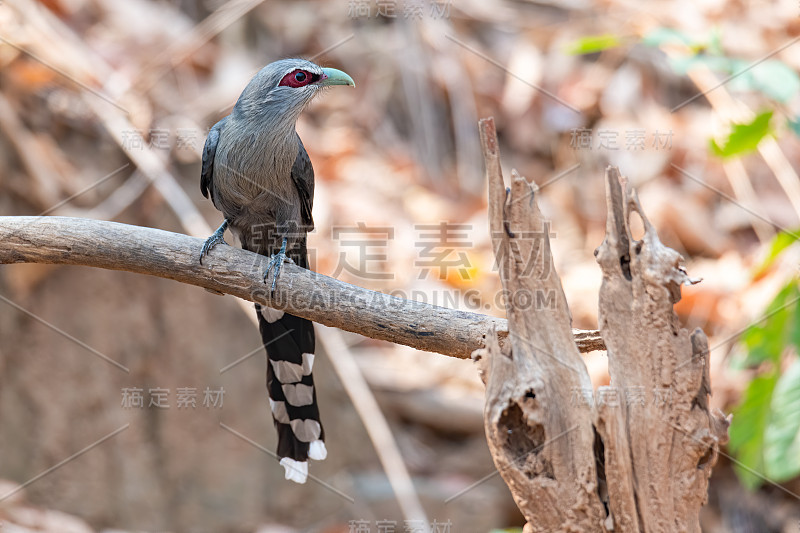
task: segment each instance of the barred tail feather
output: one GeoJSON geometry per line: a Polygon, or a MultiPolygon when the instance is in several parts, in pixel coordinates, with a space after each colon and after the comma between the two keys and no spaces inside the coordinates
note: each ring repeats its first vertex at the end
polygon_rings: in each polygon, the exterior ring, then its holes
{"type": "Polygon", "coordinates": [[[285,478],[300,483],[305,483],[308,470],[307,459],[322,460],[328,455],[324,443],[324,431],[321,425],[312,372],[314,361],[315,338],[312,321],[255,304],[256,308],[262,340],[265,345],[268,357],[267,372],[267,384],[270,406],[278,436],[277,454],[281,459],[280,464],[285,467],[285,478]]]}

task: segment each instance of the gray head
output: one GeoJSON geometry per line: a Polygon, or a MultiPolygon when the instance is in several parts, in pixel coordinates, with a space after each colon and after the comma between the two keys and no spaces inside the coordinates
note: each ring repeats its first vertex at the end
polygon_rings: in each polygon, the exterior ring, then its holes
{"type": "Polygon", "coordinates": [[[292,125],[309,102],[326,87],[337,85],[356,86],[350,76],[339,70],[331,68],[323,68],[309,61],[301,59],[283,59],[274,62],[261,69],[247,85],[234,108],[234,114],[239,114],[242,118],[253,119],[278,127],[292,125]]]}

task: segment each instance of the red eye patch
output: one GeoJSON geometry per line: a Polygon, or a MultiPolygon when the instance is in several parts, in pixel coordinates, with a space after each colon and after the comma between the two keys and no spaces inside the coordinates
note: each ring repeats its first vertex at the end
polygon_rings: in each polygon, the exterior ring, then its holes
{"type": "Polygon", "coordinates": [[[296,88],[302,87],[319,80],[321,76],[317,74],[313,74],[304,70],[296,69],[283,77],[278,86],[287,86],[296,88]]]}

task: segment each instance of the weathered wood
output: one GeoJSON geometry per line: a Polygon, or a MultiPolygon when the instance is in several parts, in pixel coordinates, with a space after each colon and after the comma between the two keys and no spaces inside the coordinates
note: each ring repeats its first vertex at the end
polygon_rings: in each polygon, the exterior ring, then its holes
{"type": "Polygon", "coordinates": [[[480,124],[489,191],[490,228],[504,289],[511,294],[555,291],[554,305],[508,306],[509,338],[503,346],[489,333],[486,348],[474,352],[486,387],[484,423],[493,460],[527,521],[525,533],[557,531],[592,532],[699,532],[699,510],[706,500],[708,480],[721,444],[727,440],[728,420],[718,410],[709,413],[708,398],[710,391],[707,338],[699,329],[691,334],[681,328],[672,306],[680,299],[681,284],[694,282],[680,266],[680,254],[662,245],[631,190],[615,168],[606,172],[608,214],[606,237],[596,254],[604,276],[599,300],[601,333],[608,349],[611,384],[594,393],[585,366],[570,334],[571,316],[550,256],[548,228],[536,204],[537,188],[512,172],[512,187],[504,187],[493,121],[486,118],[480,124]],[[644,220],[645,234],[641,241],[633,240],[628,222],[632,210],[644,220]]]}
{"type": "MultiPolygon", "coordinates": [[[[203,241],[186,235],[148,228],[103,221],[61,217],[0,217],[0,263],[17,263],[26,262],[80,265],[159,276],[278,308],[322,324],[423,350],[466,359],[474,350],[483,346],[485,333],[491,325],[498,333],[501,342],[505,341],[507,323],[505,319],[450,309],[396,297],[362,288],[289,264],[284,264],[274,297],[262,280],[267,258],[230,246],[217,246],[201,265],[198,260],[203,241]]],[[[586,352],[604,348],[597,332],[575,330],[576,339],[586,352]]]]}
{"type": "Polygon", "coordinates": [[[680,299],[680,285],[694,282],[680,265],[683,257],[662,244],[643,211],[635,194],[615,167],[606,171],[608,214],[605,240],[595,254],[603,272],[599,317],[601,332],[608,347],[610,386],[599,393],[615,396],[614,403],[600,402],[598,406],[598,429],[605,446],[607,480],[611,513],[618,530],[652,532],[699,532],[699,509],[706,502],[708,481],[721,444],[727,441],[728,420],[717,410],[709,412],[708,401],[710,390],[707,338],[699,328],[691,333],[681,327],[672,306],[680,299]],[[632,239],[629,223],[632,212],[638,213],[644,223],[645,233],[641,241],[632,239]]]}
{"type": "Polygon", "coordinates": [[[560,282],[552,263],[547,226],[536,203],[537,188],[513,173],[511,189],[505,190],[499,161],[493,120],[485,118],[480,124],[489,188],[490,228],[504,289],[512,294],[555,294],[553,299],[511,298],[512,304],[508,306],[509,340],[502,348],[490,333],[487,349],[475,352],[487,390],[484,417],[487,438],[494,462],[509,487],[518,506],[528,521],[526,531],[544,532],[563,531],[600,531],[606,515],[598,494],[598,481],[594,451],[593,408],[575,397],[575,391],[591,390],[591,382],[570,331],[571,318],[560,282]]]}

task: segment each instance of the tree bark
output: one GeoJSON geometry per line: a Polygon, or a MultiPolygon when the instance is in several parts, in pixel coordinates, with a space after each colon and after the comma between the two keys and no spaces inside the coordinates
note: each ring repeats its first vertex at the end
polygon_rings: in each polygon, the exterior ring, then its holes
{"type": "Polygon", "coordinates": [[[502,346],[489,334],[486,348],[474,353],[487,388],[484,421],[490,450],[497,467],[527,521],[526,532],[574,531],[671,532],[699,532],[699,510],[706,500],[707,483],[721,444],[727,440],[728,420],[718,411],[708,411],[709,382],[706,338],[699,329],[690,334],[680,327],[672,305],[680,299],[680,284],[693,282],[680,266],[680,254],[662,245],[626,182],[613,167],[606,172],[608,215],[606,238],[595,254],[604,274],[599,300],[601,333],[608,349],[610,385],[593,392],[586,368],[570,333],[571,317],[549,250],[549,229],[537,206],[538,189],[512,171],[512,186],[507,190],[504,186],[493,119],[483,119],[480,124],[489,191],[490,228],[504,288],[509,294],[557,293],[553,299],[512,298],[508,311],[509,340],[502,346]],[[642,241],[632,240],[629,224],[630,209],[637,211],[645,223],[646,232],[642,241]]]}
{"type": "MultiPolygon", "coordinates": [[[[199,256],[203,241],[183,234],[111,222],[65,217],[0,217],[0,263],[19,263],[24,262],[81,265],[153,275],[195,285],[216,293],[227,294],[282,310],[322,324],[423,350],[460,358],[468,358],[471,352],[485,345],[485,334],[491,325],[497,333],[500,343],[505,343],[507,324],[505,319],[470,312],[455,310],[400,298],[362,288],[289,264],[283,266],[275,294],[271,294],[262,277],[268,258],[230,246],[218,245],[200,264],[199,256]]],[[[576,341],[586,352],[604,348],[597,331],[575,330],[576,341]]]]}
{"type": "Polygon", "coordinates": [[[493,119],[484,119],[480,123],[489,190],[490,231],[504,289],[511,294],[557,294],[554,300],[522,297],[513,297],[508,308],[509,341],[502,347],[489,335],[488,347],[475,353],[487,389],[484,419],[489,446],[496,466],[509,487],[516,502],[528,522],[526,530],[538,532],[571,531],[599,531],[606,516],[598,494],[598,478],[594,455],[595,438],[593,411],[581,402],[573,401],[573,390],[591,390],[591,380],[570,333],[571,319],[560,281],[553,266],[548,236],[549,230],[536,204],[537,188],[513,172],[509,190],[504,186],[493,119]]]}
{"type": "Polygon", "coordinates": [[[610,506],[614,521],[622,531],[670,532],[700,532],[699,509],[707,500],[708,479],[717,460],[720,444],[727,442],[729,421],[719,410],[709,411],[708,398],[711,393],[707,338],[700,328],[690,332],[681,327],[672,306],[680,300],[682,284],[700,282],[690,278],[680,265],[683,259],[680,254],[662,244],[627,181],[615,167],[606,171],[608,215],[605,240],[595,253],[603,273],[599,318],[602,335],[608,347],[611,384],[597,393],[616,396],[615,402],[598,402],[598,428],[606,449],[606,469],[610,506]],[[632,239],[629,221],[634,211],[644,222],[645,233],[641,241],[632,239]]]}

